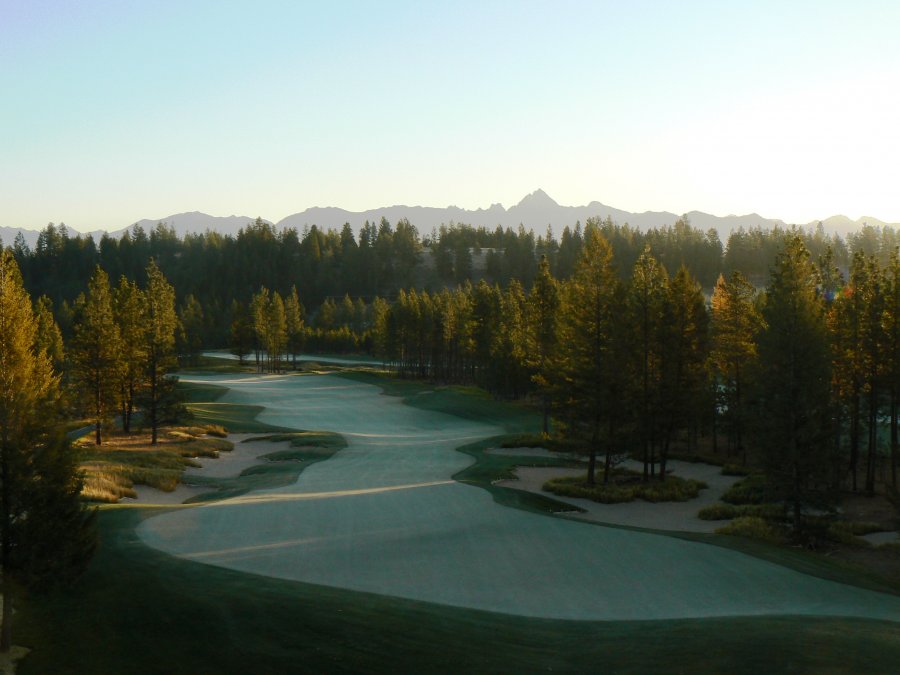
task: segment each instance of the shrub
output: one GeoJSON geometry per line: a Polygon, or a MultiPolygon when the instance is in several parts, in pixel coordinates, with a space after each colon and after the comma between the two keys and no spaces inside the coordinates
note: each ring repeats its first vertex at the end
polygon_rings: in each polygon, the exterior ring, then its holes
{"type": "Polygon", "coordinates": [[[702,481],[691,479],[682,479],[667,475],[665,482],[658,482],[654,481],[640,486],[638,497],[650,502],[687,501],[698,496],[700,490],[709,487],[702,481]]]}
{"type": "Polygon", "coordinates": [[[729,490],[724,493],[721,499],[725,502],[736,505],[751,504],[764,504],[767,500],[767,488],[765,478],[762,474],[752,474],[734,484],[729,490]]]}
{"type": "Polygon", "coordinates": [[[774,544],[782,544],[786,542],[787,538],[783,529],[770,523],[762,518],[754,516],[737,517],[731,523],[715,530],[717,534],[741,536],[774,544]]]}
{"type": "Polygon", "coordinates": [[[783,507],[778,504],[755,504],[737,505],[722,503],[718,503],[705,507],[698,512],[698,518],[705,520],[724,520],[750,516],[762,518],[768,520],[779,520],[783,515],[783,507]]]}
{"type": "Polygon", "coordinates": [[[697,496],[707,485],[701,481],[668,476],[665,482],[654,481],[647,483],[640,482],[640,473],[616,469],[612,472],[611,483],[590,485],[586,483],[586,474],[551,479],[544,484],[543,489],[561,496],[590,499],[600,503],[619,503],[632,501],[638,497],[650,502],[686,501],[697,496]]]}

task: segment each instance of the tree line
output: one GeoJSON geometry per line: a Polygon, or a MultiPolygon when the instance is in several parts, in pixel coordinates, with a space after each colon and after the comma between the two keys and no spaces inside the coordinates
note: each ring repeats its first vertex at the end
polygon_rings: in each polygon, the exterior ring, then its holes
{"type": "MultiPolygon", "coordinates": [[[[586,229],[599,229],[612,248],[623,281],[647,245],[661,264],[673,271],[684,265],[705,289],[711,289],[719,275],[739,270],[755,285],[764,285],[786,230],[737,229],[723,243],[715,230],[701,231],[683,218],[672,225],[643,231],[605,219],[564,227],[558,235],[549,229],[542,236],[524,228],[489,228],[450,224],[421,235],[409,221],[366,223],[358,234],[347,224],[339,231],[325,231],[313,226],[301,232],[290,228],[279,232],[261,219],[249,224],[234,237],[211,232],[180,238],[163,222],[148,231],[136,225],[117,237],[103,235],[98,242],[88,235],[70,237],[63,226],[49,225],[43,229],[33,250],[18,236],[11,247],[28,292],[34,297],[48,296],[64,336],[71,336],[74,299],[83,291],[98,263],[114,281],[123,276],[137,283],[146,283],[146,267],[152,258],[176,290],[176,302],[186,309],[192,336],[206,345],[227,346],[235,301],[247,306],[262,286],[284,298],[296,287],[311,319],[317,318],[327,301],[338,304],[345,295],[370,304],[375,295],[394,301],[400,290],[413,288],[433,294],[467,281],[475,283],[482,279],[506,289],[514,279],[528,291],[538,274],[539,260],[545,258],[555,279],[570,279],[584,246],[586,229]]],[[[882,266],[900,241],[894,228],[865,227],[845,239],[825,233],[821,227],[812,231],[795,231],[816,260],[830,248],[836,266],[846,272],[856,251],[876,256],[882,266]]],[[[325,316],[321,329],[332,330],[325,316]]],[[[352,333],[364,333],[358,326],[352,333]]]]}
{"type": "Polygon", "coordinates": [[[665,478],[667,461],[676,442],[694,449],[701,434],[711,438],[715,448],[721,435],[728,453],[745,461],[748,444],[761,454],[776,497],[789,501],[797,518],[806,506],[831,504],[841,485],[873,493],[881,449],[888,447],[890,484],[896,489],[898,452],[897,409],[900,368],[898,333],[900,282],[897,248],[884,258],[856,250],[845,278],[830,247],[815,258],[799,233],[783,236],[765,290],[758,290],[740,270],[720,275],[708,300],[693,273],[683,264],[671,277],[650,246],[645,246],[625,277],[602,227],[588,224],[571,277],[560,281],[552,274],[548,257],[543,257],[528,292],[515,280],[504,289],[483,281],[433,293],[411,289],[375,316],[373,342],[376,353],[400,376],[477,384],[501,396],[533,398],[544,411],[544,432],[552,416],[563,434],[581,440],[590,450],[589,482],[594,482],[597,458],[603,458],[605,481],[618,456],[627,452],[643,459],[645,480],[665,478]]]}

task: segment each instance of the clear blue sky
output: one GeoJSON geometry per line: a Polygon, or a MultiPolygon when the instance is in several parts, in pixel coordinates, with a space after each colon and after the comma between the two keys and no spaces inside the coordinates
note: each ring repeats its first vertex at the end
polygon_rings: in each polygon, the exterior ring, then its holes
{"type": "Polygon", "coordinates": [[[61,220],[78,229],[119,228],[137,220],[197,209],[216,215],[261,215],[273,221],[310,206],[337,206],[357,210],[398,203],[475,208],[499,201],[508,206],[539,186],[562,204],[579,205],[595,199],[628,210],[706,211],[720,215],[751,212],[801,223],[839,213],[900,220],[900,2],[385,2],[249,2],[0,0],[0,225],[33,228],[61,220]]]}

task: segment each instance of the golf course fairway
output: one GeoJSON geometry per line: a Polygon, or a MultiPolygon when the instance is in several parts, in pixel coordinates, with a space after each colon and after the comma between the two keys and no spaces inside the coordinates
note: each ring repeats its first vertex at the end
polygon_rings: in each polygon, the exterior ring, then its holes
{"type": "Polygon", "coordinates": [[[220,402],[264,406],[258,421],[281,427],[339,432],[349,447],[303,471],[296,483],[286,488],[256,491],[236,498],[165,512],[142,521],[137,533],[146,544],[187,560],[273,577],[390,596],[529,617],[583,620],[631,620],[774,615],[852,616],[900,621],[900,598],[810,576],[730,549],[649,533],[600,526],[526,512],[496,504],[487,490],[453,481],[450,477],[473,461],[454,448],[503,432],[503,428],[409,406],[396,397],[383,395],[378,387],[334,375],[298,376],[212,375],[182,378],[229,387],[220,402]]]}

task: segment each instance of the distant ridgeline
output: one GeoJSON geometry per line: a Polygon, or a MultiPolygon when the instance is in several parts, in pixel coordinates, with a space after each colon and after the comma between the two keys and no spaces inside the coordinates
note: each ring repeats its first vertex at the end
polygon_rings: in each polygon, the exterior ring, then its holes
{"type": "Polygon", "coordinates": [[[70,307],[99,263],[113,282],[123,275],[142,284],[149,259],[153,258],[175,288],[180,305],[190,296],[203,310],[203,344],[222,346],[228,343],[229,312],[233,301],[246,304],[262,286],[286,297],[294,287],[314,320],[323,302],[330,298],[338,308],[344,295],[370,303],[375,296],[393,300],[401,289],[437,290],[483,279],[504,289],[514,278],[529,290],[543,256],[556,279],[569,279],[582,252],[585,228],[597,228],[610,243],[619,277],[627,279],[645,246],[672,276],[683,264],[708,292],[719,276],[738,269],[757,286],[764,285],[787,232],[799,233],[815,262],[830,249],[835,267],[846,272],[855,251],[874,254],[883,265],[900,241],[900,233],[891,227],[865,227],[845,238],[827,234],[821,226],[816,230],[736,229],[723,244],[715,230],[701,231],[682,218],[673,225],[642,230],[607,219],[566,226],[558,236],[549,229],[541,235],[520,226],[516,229],[444,225],[422,234],[409,220],[366,222],[357,235],[348,223],[339,231],[312,228],[279,230],[261,218],[241,229],[236,236],[215,233],[179,235],[163,222],[148,230],[137,224],[117,237],[103,234],[97,242],[91,235],[73,235],[63,226],[47,225],[32,249],[20,238],[10,243],[31,297],[47,296],[52,300],[64,332],[68,322],[63,308],[70,307]]]}

